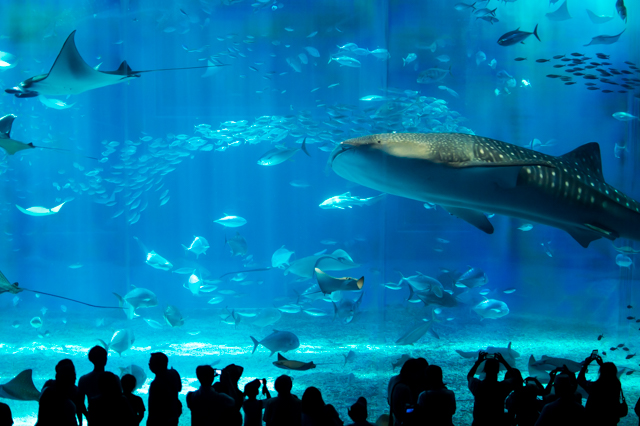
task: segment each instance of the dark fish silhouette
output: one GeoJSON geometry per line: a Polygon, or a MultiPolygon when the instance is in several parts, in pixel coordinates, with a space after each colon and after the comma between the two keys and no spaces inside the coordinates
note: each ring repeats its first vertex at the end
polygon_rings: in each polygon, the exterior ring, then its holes
{"type": "Polygon", "coordinates": [[[37,390],[33,382],[31,369],[28,369],[21,372],[14,378],[7,383],[0,385],[0,398],[4,398],[13,400],[28,401],[38,401],[40,396],[40,391],[37,390]]]}
{"type": "Polygon", "coordinates": [[[278,360],[273,362],[273,365],[279,368],[286,369],[286,370],[305,371],[311,369],[316,368],[316,366],[312,361],[305,363],[300,361],[290,360],[287,359],[278,352],[278,360]]]}

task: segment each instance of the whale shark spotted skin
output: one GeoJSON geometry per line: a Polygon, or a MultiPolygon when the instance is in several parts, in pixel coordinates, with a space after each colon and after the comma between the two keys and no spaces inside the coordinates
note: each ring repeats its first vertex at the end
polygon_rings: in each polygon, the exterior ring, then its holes
{"type": "Polygon", "coordinates": [[[490,212],[519,218],[559,228],[567,232],[584,247],[602,237],[612,240],[622,237],[640,241],[640,204],[606,183],[602,171],[599,145],[594,142],[583,145],[564,155],[555,157],[503,142],[474,135],[450,133],[434,133],[426,134],[396,133],[372,135],[343,141],[331,154],[330,165],[339,176],[375,190],[420,201],[439,204],[449,212],[489,234],[493,233],[493,227],[483,212],[490,212]]]}

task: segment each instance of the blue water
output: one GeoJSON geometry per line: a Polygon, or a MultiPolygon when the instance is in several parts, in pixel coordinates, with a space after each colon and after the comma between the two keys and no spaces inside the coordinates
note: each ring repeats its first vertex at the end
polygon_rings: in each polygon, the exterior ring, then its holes
{"type": "MultiPolygon", "coordinates": [[[[618,121],[611,114],[625,112],[638,116],[638,90],[598,83],[599,90],[589,90],[579,75],[572,86],[548,74],[569,75],[552,56],[579,53],[600,62],[595,53],[610,55],[608,68],[632,70],[611,79],[640,78],[624,61],[638,62],[637,6],[629,1],[627,26],[617,15],[612,1],[570,2],[570,21],[550,21],[545,14],[556,9],[543,1],[490,2],[500,22],[491,24],[454,8],[456,1],[263,2],[130,2],[4,2],[0,7],[0,50],[14,55],[0,71],[1,88],[9,88],[32,76],[48,73],[67,36],[75,29],[78,52],[91,67],[110,72],[125,59],[134,71],[219,64],[212,76],[203,78],[204,69],[143,73],[137,79],[71,96],[47,96],[73,106],[65,109],[48,108],[36,98],[0,97],[1,113],[17,115],[10,137],[16,140],[70,151],[26,150],[1,160],[1,272],[20,286],[99,305],[119,306],[113,292],[124,295],[135,286],[150,289],[158,296],[158,307],[137,310],[139,315],[165,325],[163,331],[152,328],[140,318],[129,320],[119,310],[95,308],[34,293],[0,296],[4,383],[24,368],[33,368],[36,387],[52,376],[54,363],[65,355],[73,358],[80,374],[87,372],[86,350],[118,329],[133,329],[137,340],[121,359],[113,352],[108,369],[135,363],[145,367],[150,348],[164,348],[188,385],[195,380],[195,365],[211,362],[244,364],[246,377],[279,376],[263,348],[251,358],[251,335],[264,338],[273,328],[289,330],[300,336],[301,346],[290,358],[327,364],[300,375],[294,389],[301,395],[305,386],[319,385],[346,421],[346,409],[361,394],[370,399],[370,416],[383,414],[390,363],[405,352],[441,363],[460,400],[457,420],[462,424],[469,419],[470,401],[464,378],[470,365],[452,350],[519,344],[518,367],[525,371],[529,355],[559,355],[579,360],[594,348],[605,350],[623,341],[635,353],[636,322],[638,298],[635,265],[620,267],[612,243],[602,238],[584,249],[563,231],[534,223],[530,231],[518,230],[526,221],[500,216],[491,217],[496,233],[487,235],[438,207],[428,210],[419,202],[390,195],[376,205],[326,210],[317,207],[326,199],[347,192],[364,199],[378,193],[340,178],[326,164],[332,147],[349,138],[373,133],[450,131],[477,134],[559,156],[593,140],[600,144],[605,180],[637,200],[638,120],[618,121]],[[382,285],[419,272],[432,276],[480,267],[488,276],[488,297],[506,302],[510,313],[502,318],[482,320],[468,305],[442,309],[435,327],[440,339],[427,335],[410,348],[394,345],[397,338],[432,314],[419,303],[407,303],[408,287],[393,291],[382,285]],[[360,313],[348,324],[335,320],[333,304],[297,297],[315,283],[277,269],[248,273],[243,284],[225,273],[270,267],[272,254],[283,245],[298,259],[323,251],[345,250],[359,267],[329,274],[366,278],[360,313]],[[262,309],[292,304],[326,311],[326,317],[282,313],[282,320],[261,330],[249,316],[235,327],[219,321],[234,309],[251,315],[262,309]],[[192,268],[218,289],[197,295],[183,287],[190,276],[152,268],[144,262],[151,249],[178,268],[192,268]],[[289,161],[267,168],[256,163],[265,152],[280,145],[298,149],[305,138],[310,157],[299,151],[289,161]],[[517,28],[530,32],[537,25],[541,42],[531,36],[522,44],[503,47],[495,43],[502,34],[517,28]],[[161,314],[168,304],[180,308],[185,326],[170,329],[161,314]],[[226,241],[238,232],[246,239],[249,257],[232,255],[226,241]],[[53,207],[64,202],[58,213],[41,217],[27,216],[15,207],[53,207]],[[420,72],[437,67],[447,75],[434,84],[418,84],[420,72]],[[229,229],[212,221],[229,214],[246,218],[245,226],[229,229]],[[198,235],[211,245],[200,258],[184,250],[198,235]],[[616,44],[585,46],[593,36],[617,34],[627,28],[616,44]],[[387,49],[387,59],[338,48],[351,42],[369,51],[387,49]],[[609,23],[594,25],[584,9],[614,17],[609,23]],[[340,66],[340,55],[358,59],[360,67],[340,66]],[[206,303],[222,290],[232,290],[219,305],[206,303]],[[342,365],[349,349],[359,353],[352,367],[342,365]],[[36,330],[28,322],[40,316],[44,326],[36,330]],[[339,389],[346,379],[353,383],[347,394],[339,389]],[[410,52],[418,59],[402,66],[410,52]],[[384,100],[359,100],[376,94],[384,100]],[[478,51],[487,58],[477,63],[478,51]]],[[[22,425],[32,423],[37,404],[10,402],[22,425]]],[[[623,377],[623,387],[635,404],[638,384],[633,375],[623,377]]],[[[635,363],[611,351],[610,360],[633,369],[635,363]]],[[[637,242],[617,240],[614,245],[637,247],[637,242]]],[[[354,301],[359,294],[343,294],[354,301]]]]}

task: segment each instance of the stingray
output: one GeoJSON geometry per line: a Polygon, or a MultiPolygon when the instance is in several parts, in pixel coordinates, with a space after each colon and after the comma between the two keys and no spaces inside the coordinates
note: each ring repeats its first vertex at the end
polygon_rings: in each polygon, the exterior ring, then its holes
{"type": "Polygon", "coordinates": [[[602,24],[608,22],[614,18],[613,16],[602,15],[598,15],[588,9],[586,9],[586,11],[592,23],[597,24],[602,24]]]}
{"type": "Polygon", "coordinates": [[[316,277],[320,288],[323,294],[329,294],[336,291],[357,291],[361,290],[364,284],[364,276],[359,279],[348,277],[338,278],[330,276],[318,268],[314,268],[316,277]]]}
{"type": "Polygon", "coordinates": [[[546,15],[549,20],[556,21],[563,21],[567,20],[572,19],[571,15],[570,15],[568,10],[567,3],[568,0],[565,0],[562,4],[556,11],[548,13],[546,15]]]}
{"type": "MultiPolygon", "coordinates": [[[[65,149],[59,148],[36,146],[32,143],[24,143],[11,139],[10,134],[13,122],[18,116],[9,113],[0,119],[0,148],[4,149],[8,155],[13,155],[18,152],[29,149],[40,148],[61,151],[70,151],[65,149]]],[[[97,159],[93,157],[85,157],[88,158],[97,159]]]]}
{"type": "Polygon", "coordinates": [[[41,95],[52,96],[78,94],[91,90],[124,82],[138,77],[147,72],[175,70],[216,67],[221,65],[209,65],[189,67],[133,71],[125,60],[115,71],[100,71],[88,65],[81,56],[75,44],[75,31],[73,31],[66,40],[49,73],[39,75],[26,79],[17,86],[5,90],[6,93],[13,94],[17,97],[22,98],[35,97],[41,95]]]}
{"type": "Polygon", "coordinates": [[[32,292],[37,294],[41,294],[63,299],[71,301],[93,307],[100,308],[118,309],[122,309],[121,307],[109,306],[105,306],[95,305],[84,302],[78,300],[43,292],[25,288],[19,286],[18,282],[12,283],[7,279],[0,270],[0,294],[7,292],[12,294],[16,294],[25,291],[32,292]]]}
{"type": "Polygon", "coordinates": [[[38,401],[40,396],[40,391],[38,391],[33,382],[31,369],[28,369],[21,372],[14,378],[7,383],[0,385],[0,397],[13,400],[28,401],[38,401]]]}
{"type": "Polygon", "coordinates": [[[618,41],[621,35],[623,34],[625,30],[622,31],[622,32],[617,35],[612,36],[608,35],[602,35],[591,38],[593,39],[587,44],[583,46],[587,46],[599,44],[612,44],[618,41]]]}

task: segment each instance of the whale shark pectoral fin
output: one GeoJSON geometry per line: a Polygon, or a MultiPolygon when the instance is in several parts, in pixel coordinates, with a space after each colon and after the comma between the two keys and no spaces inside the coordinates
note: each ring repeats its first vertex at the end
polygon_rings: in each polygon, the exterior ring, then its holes
{"type": "Polygon", "coordinates": [[[603,227],[590,224],[585,224],[588,230],[578,228],[568,229],[564,230],[571,235],[582,247],[587,248],[591,242],[599,239],[604,237],[610,240],[614,240],[620,236],[617,233],[613,231],[605,229],[603,227]]]}
{"type": "Polygon", "coordinates": [[[443,206],[450,214],[455,216],[465,221],[479,229],[488,234],[491,234],[495,231],[492,225],[485,215],[481,212],[473,210],[462,208],[447,206],[443,206]]]}

